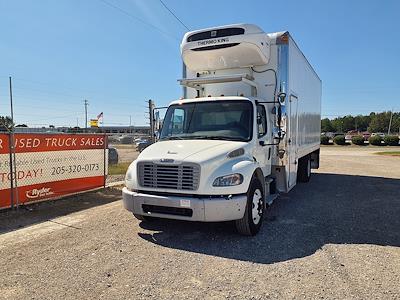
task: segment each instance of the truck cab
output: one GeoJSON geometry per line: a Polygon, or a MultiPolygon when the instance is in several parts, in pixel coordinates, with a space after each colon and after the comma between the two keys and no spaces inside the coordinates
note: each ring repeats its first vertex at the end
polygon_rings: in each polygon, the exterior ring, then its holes
{"type": "Polygon", "coordinates": [[[238,232],[245,235],[254,235],[260,230],[266,207],[282,192],[288,192],[295,184],[298,178],[309,179],[312,167],[317,167],[319,159],[319,129],[320,99],[313,97],[321,91],[307,94],[317,105],[304,112],[306,123],[299,121],[297,101],[295,112],[293,104],[302,95],[290,89],[288,73],[289,36],[283,34],[267,34],[255,25],[238,24],[190,32],[184,36],[181,46],[181,53],[184,64],[183,77],[179,81],[183,88],[184,97],[169,104],[157,142],[147,147],[129,167],[125,179],[126,186],[123,190],[123,200],[125,208],[133,213],[136,218],[145,221],[155,217],[205,222],[234,221],[238,232]],[[311,123],[308,117],[314,113],[311,123]]]}
{"type": "Polygon", "coordinates": [[[271,191],[265,191],[265,177],[271,174],[272,122],[268,118],[263,104],[258,104],[256,98],[236,97],[205,97],[207,98],[183,99],[172,102],[167,110],[158,142],[148,147],[129,168],[126,178],[126,188],[123,193],[134,197],[135,201],[126,201],[125,204],[134,204],[129,209],[141,216],[149,216],[208,222],[237,220],[243,218],[247,206],[252,206],[253,232],[261,223],[265,207],[265,195],[271,191]],[[254,189],[250,204],[248,205],[248,194],[250,185],[254,189]]]}

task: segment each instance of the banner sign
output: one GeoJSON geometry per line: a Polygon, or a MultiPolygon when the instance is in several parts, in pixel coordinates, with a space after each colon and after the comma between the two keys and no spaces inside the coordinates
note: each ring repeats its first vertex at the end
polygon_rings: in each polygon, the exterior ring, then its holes
{"type": "MultiPolygon", "coordinates": [[[[62,196],[103,186],[107,172],[107,140],[105,135],[81,134],[15,134],[14,139],[16,172],[12,171],[17,183],[17,190],[14,186],[14,206],[18,195],[19,204],[62,196]]],[[[0,134],[0,208],[11,207],[11,193],[10,152],[10,134],[0,134]]]]}
{"type": "Polygon", "coordinates": [[[98,124],[99,120],[98,122],[98,119],[90,119],[90,125],[92,128],[96,128],[99,127],[98,124]]]}

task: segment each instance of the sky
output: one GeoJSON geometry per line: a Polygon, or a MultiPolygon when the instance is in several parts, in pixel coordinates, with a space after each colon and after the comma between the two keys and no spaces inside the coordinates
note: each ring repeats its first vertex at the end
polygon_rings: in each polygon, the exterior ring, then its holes
{"type": "MultiPolygon", "coordinates": [[[[177,81],[181,76],[180,40],[187,29],[157,0],[0,0],[0,115],[10,115],[8,77],[12,76],[15,123],[38,127],[53,125],[58,126],[85,126],[84,99],[88,100],[89,119],[97,116],[100,112],[104,112],[104,125],[146,125],[146,100],[153,99],[157,106],[163,106],[182,96],[182,90],[177,81]]],[[[252,23],[258,25],[266,32],[289,31],[322,80],[323,87],[322,102],[322,116],[332,118],[349,114],[367,114],[372,111],[400,110],[400,17],[400,1],[379,0],[362,1],[348,0],[323,1],[209,0],[163,0],[169,9],[191,30],[236,23],[252,23]]]]}

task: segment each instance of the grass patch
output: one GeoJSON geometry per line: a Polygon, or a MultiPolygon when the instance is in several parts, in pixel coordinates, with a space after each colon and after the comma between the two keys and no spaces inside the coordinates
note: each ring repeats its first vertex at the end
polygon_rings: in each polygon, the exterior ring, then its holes
{"type": "Polygon", "coordinates": [[[126,162],[122,163],[114,164],[108,166],[108,175],[124,175],[126,172],[130,164],[130,162],[126,162]]]}
{"type": "Polygon", "coordinates": [[[399,156],[400,158],[400,151],[385,151],[381,152],[376,152],[375,154],[379,155],[394,156],[399,156]]]}

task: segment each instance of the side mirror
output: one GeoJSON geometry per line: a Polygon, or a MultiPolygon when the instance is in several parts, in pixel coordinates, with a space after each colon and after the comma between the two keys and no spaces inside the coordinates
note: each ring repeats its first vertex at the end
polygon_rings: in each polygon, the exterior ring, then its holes
{"type": "Polygon", "coordinates": [[[285,134],[286,133],[279,128],[275,127],[272,132],[273,136],[274,139],[281,140],[284,138],[285,134]]]}
{"type": "Polygon", "coordinates": [[[282,104],[285,102],[286,94],[287,93],[282,92],[278,94],[278,101],[282,104]]]}
{"type": "Polygon", "coordinates": [[[155,131],[154,133],[154,137],[156,141],[159,140],[160,136],[160,132],[159,131],[155,131]]]}
{"type": "Polygon", "coordinates": [[[276,127],[274,127],[272,132],[274,140],[275,139],[281,139],[281,137],[282,133],[280,129],[276,127]]]}

